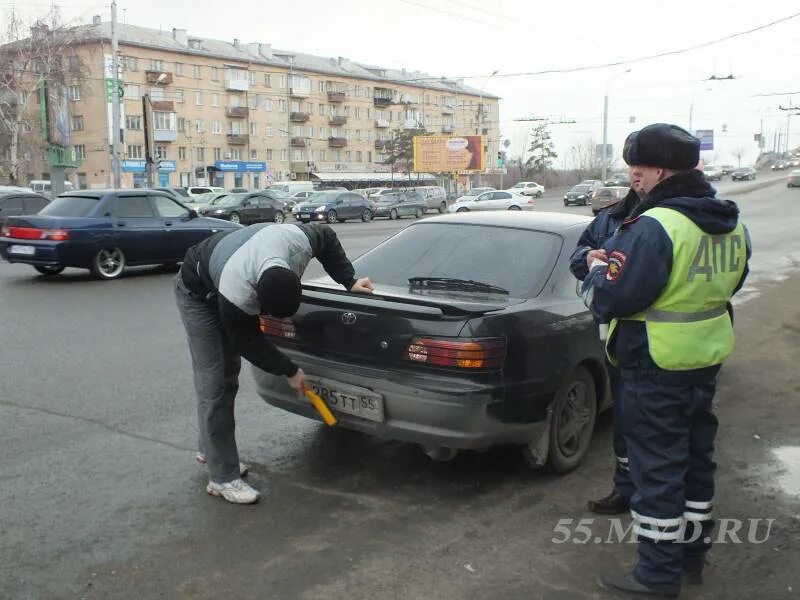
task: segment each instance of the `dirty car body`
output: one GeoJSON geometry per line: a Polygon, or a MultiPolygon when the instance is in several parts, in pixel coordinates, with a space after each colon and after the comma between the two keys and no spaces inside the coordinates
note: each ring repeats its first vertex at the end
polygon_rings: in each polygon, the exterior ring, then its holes
{"type": "MultiPolygon", "coordinates": [[[[547,459],[555,398],[563,396],[578,372],[587,397],[591,397],[592,411],[573,405],[576,413],[570,432],[591,437],[596,412],[608,404],[607,379],[597,327],[578,294],[567,261],[589,219],[578,215],[500,212],[454,214],[418,221],[354,261],[357,274],[371,276],[377,289],[373,296],[350,294],[324,278],[304,285],[303,301],[294,318],[283,320],[262,316],[262,328],[306,373],[310,382],[335,412],[341,426],[391,439],[450,449],[476,449],[507,443],[522,444],[539,465],[547,459]]],[[[285,379],[255,369],[258,393],[270,404],[307,417],[320,419],[311,404],[292,391],[285,379]]]]}

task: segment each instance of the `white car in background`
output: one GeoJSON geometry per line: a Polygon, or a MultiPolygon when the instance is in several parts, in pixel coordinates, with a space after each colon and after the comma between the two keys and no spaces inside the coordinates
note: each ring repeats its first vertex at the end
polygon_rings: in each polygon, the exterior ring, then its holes
{"type": "Polygon", "coordinates": [[[447,209],[451,213],[473,211],[504,210],[532,210],[534,207],[534,200],[530,197],[509,191],[501,191],[496,190],[485,192],[477,196],[471,197],[461,197],[447,209]]]}
{"type": "Polygon", "coordinates": [[[507,191],[527,196],[534,196],[538,198],[542,196],[545,192],[545,187],[535,182],[520,182],[505,191],[507,191]]]}

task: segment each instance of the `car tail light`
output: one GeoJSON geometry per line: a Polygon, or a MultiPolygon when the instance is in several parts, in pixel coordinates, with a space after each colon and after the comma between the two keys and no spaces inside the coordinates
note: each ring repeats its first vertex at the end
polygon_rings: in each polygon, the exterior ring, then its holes
{"type": "Polygon", "coordinates": [[[263,315],[259,317],[261,331],[267,335],[288,339],[296,339],[296,329],[291,319],[282,319],[263,315]]]}
{"type": "Polygon", "coordinates": [[[68,240],[70,236],[68,230],[62,229],[44,229],[34,228],[9,226],[11,227],[4,227],[2,232],[3,236],[17,239],[38,240],[44,240],[61,241],[68,240]]]}
{"type": "Polygon", "coordinates": [[[532,205],[534,204],[534,202],[533,198],[529,198],[527,201],[527,204],[532,205]]]}
{"type": "Polygon", "coordinates": [[[407,356],[409,361],[431,365],[467,369],[488,369],[501,367],[505,358],[506,348],[505,338],[462,339],[448,338],[413,338],[408,347],[407,356]]]}

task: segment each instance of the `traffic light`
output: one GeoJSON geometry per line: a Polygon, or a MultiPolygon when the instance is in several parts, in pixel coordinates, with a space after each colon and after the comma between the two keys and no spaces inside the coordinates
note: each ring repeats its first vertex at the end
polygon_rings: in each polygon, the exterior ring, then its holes
{"type": "Polygon", "coordinates": [[[502,152],[498,152],[497,155],[497,167],[499,168],[503,166],[504,159],[503,158],[503,154],[502,152]]]}

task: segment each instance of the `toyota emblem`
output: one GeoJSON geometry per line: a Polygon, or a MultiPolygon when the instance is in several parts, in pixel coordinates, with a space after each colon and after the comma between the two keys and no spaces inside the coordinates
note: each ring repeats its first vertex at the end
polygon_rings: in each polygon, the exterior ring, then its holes
{"type": "Polygon", "coordinates": [[[341,315],[341,320],[344,325],[353,325],[357,321],[357,317],[355,313],[351,312],[346,312],[341,315]]]}

